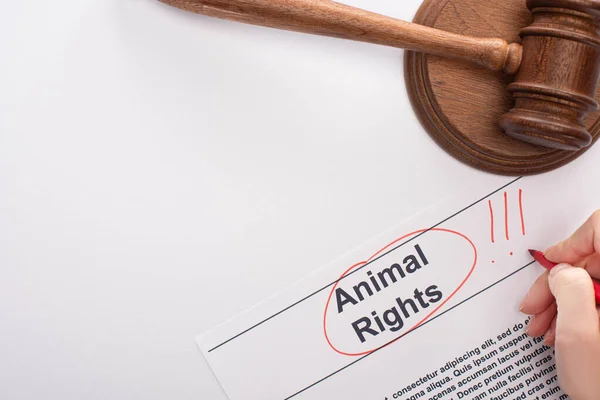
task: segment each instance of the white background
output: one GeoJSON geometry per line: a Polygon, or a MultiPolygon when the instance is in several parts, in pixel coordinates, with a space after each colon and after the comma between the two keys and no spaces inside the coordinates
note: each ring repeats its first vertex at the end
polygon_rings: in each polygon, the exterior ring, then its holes
{"type": "MultiPolygon", "coordinates": [[[[253,305],[430,204],[471,184],[506,180],[463,166],[438,148],[419,125],[411,109],[403,80],[401,50],[243,25],[185,13],[152,0],[3,0],[0,9],[0,393],[2,399],[191,399],[222,400],[226,399],[194,342],[194,337],[253,305]]],[[[413,19],[419,0],[352,0],[351,4],[403,19],[413,19]]]]}

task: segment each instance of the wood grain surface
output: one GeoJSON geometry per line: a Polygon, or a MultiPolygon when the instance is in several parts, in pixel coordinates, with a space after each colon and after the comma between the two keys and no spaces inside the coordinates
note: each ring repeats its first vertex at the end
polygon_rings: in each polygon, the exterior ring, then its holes
{"type": "Polygon", "coordinates": [[[219,18],[269,27],[334,37],[408,49],[405,67],[410,98],[421,121],[433,138],[454,156],[480,169],[503,174],[532,174],[551,170],[575,158],[596,139],[599,130],[597,93],[600,74],[600,0],[514,0],[492,1],[466,0],[425,0],[413,24],[327,0],[160,0],[165,3],[189,11],[219,18]],[[508,75],[518,73],[512,82],[508,75]]]}
{"type": "Polygon", "coordinates": [[[223,19],[280,29],[340,38],[388,46],[433,54],[448,58],[466,60],[493,71],[503,71],[508,74],[515,74],[521,62],[522,50],[520,45],[514,44],[509,45],[504,39],[489,37],[481,38],[444,31],[403,21],[328,0],[159,0],[165,3],[187,11],[223,19]]]}
{"type": "MultiPolygon", "coordinates": [[[[462,62],[407,51],[405,59],[405,75],[410,98],[417,115],[433,139],[456,158],[472,166],[490,172],[511,175],[523,175],[536,174],[557,168],[581,155],[585,150],[572,151],[551,149],[526,143],[505,135],[498,122],[514,105],[514,100],[508,89],[513,79],[501,74],[492,74],[481,68],[462,62]]],[[[485,1],[469,0],[426,0],[415,17],[415,22],[465,35],[495,37],[502,37],[508,42],[521,41],[520,31],[533,23],[532,13],[527,9],[524,0],[485,1]]],[[[600,113],[596,111],[588,114],[584,122],[595,142],[600,132],[600,113]]],[[[600,99],[600,92],[596,92],[596,99],[600,99]]]]}
{"type": "Polygon", "coordinates": [[[553,148],[572,150],[578,150],[588,146],[592,139],[583,121],[589,112],[598,111],[599,105],[594,98],[598,89],[598,81],[600,77],[600,18],[593,16],[598,11],[593,8],[586,9],[584,0],[527,0],[527,5],[533,16],[533,23],[520,30],[523,41],[523,61],[514,82],[510,84],[508,88],[516,103],[514,108],[501,118],[500,124],[507,134],[520,140],[553,148]]]}

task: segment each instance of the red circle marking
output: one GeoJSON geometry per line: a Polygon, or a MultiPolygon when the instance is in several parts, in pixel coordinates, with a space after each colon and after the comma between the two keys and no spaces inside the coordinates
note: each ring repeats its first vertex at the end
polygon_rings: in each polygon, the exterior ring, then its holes
{"type": "Polygon", "coordinates": [[[395,240],[384,247],[371,256],[368,260],[359,262],[348,268],[340,277],[332,288],[328,297],[324,313],[323,322],[323,329],[326,340],[331,349],[340,354],[348,356],[361,356],[369,354],[379,350],[397,341],[425,322],[452,298],[465,284],[472,274],[477,263],[478,256],[476,247],[472,241],[465,235],[457,231],[441,228],[430,228],[415,231],[407,234],[395,240]],[[474,260],[468,274],[456,289],[436,308],[404,333],[392,340],[374,349],[358,353],[352,353],[344,352],[336,348],[332,343],[329,338],[327,330],[327,314],[332,296],[340,281],[349,273],[353,270],[368,263],[390,247],[399,242],[411,236],[428,231],[437,231],[451,233],[459,236],[463,238],[472,246],[474,253],[474,260]]]}

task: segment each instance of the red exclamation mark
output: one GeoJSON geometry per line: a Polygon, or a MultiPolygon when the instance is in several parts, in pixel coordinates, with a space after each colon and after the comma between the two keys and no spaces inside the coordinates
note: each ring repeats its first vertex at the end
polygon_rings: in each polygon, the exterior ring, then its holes
{"type": "Polygon", "coordinates": [[[490,224],[491,232],[490,230],[491,238],[491,242],[493,243],[495,242],[494,235],[494,217],[492,205],[491,200],[488,200],[488,203],[490,215],[490,224]]]}
{"type": "Polygon", "coordinates": [[[509,237],[508,217],[508,207],[507,192],[504,192],[504,209],[505,229],[505,234],[506,240],[510,240],[509,237]]]}
{"type": "Polygon", "coordinates": [[[520,216],[522,232],[522,236],[526,234],[525,229],[525,225],[523,209],[522,200],[522,196],[523,192],[522,189],[519,189],[519,204],[520,216]]]}

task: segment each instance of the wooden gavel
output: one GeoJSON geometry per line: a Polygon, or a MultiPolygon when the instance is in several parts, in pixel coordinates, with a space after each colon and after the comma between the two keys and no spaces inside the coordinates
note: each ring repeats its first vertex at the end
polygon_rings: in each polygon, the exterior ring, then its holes
{"type": "Polygon", "coordinates": [[[590,145],[592,138],[583,121],[587,114],[599,108],[595,98],[600,76],[600,0],[527,0],[527,6],[534,16],[534,23],[521,31],[522,44],[509,44],[503,39],[477,38],[455,34],[395,19],[328,0],[159,0],[182,9],[214,17],[269,27],[384,45],[445,57],[469,61],[495,72],[516,75],[508,89],[515,99],[514,108],[500,118],[500,125],[508,135],[529,143],[557,149],[578,150],[590,145]]]}

